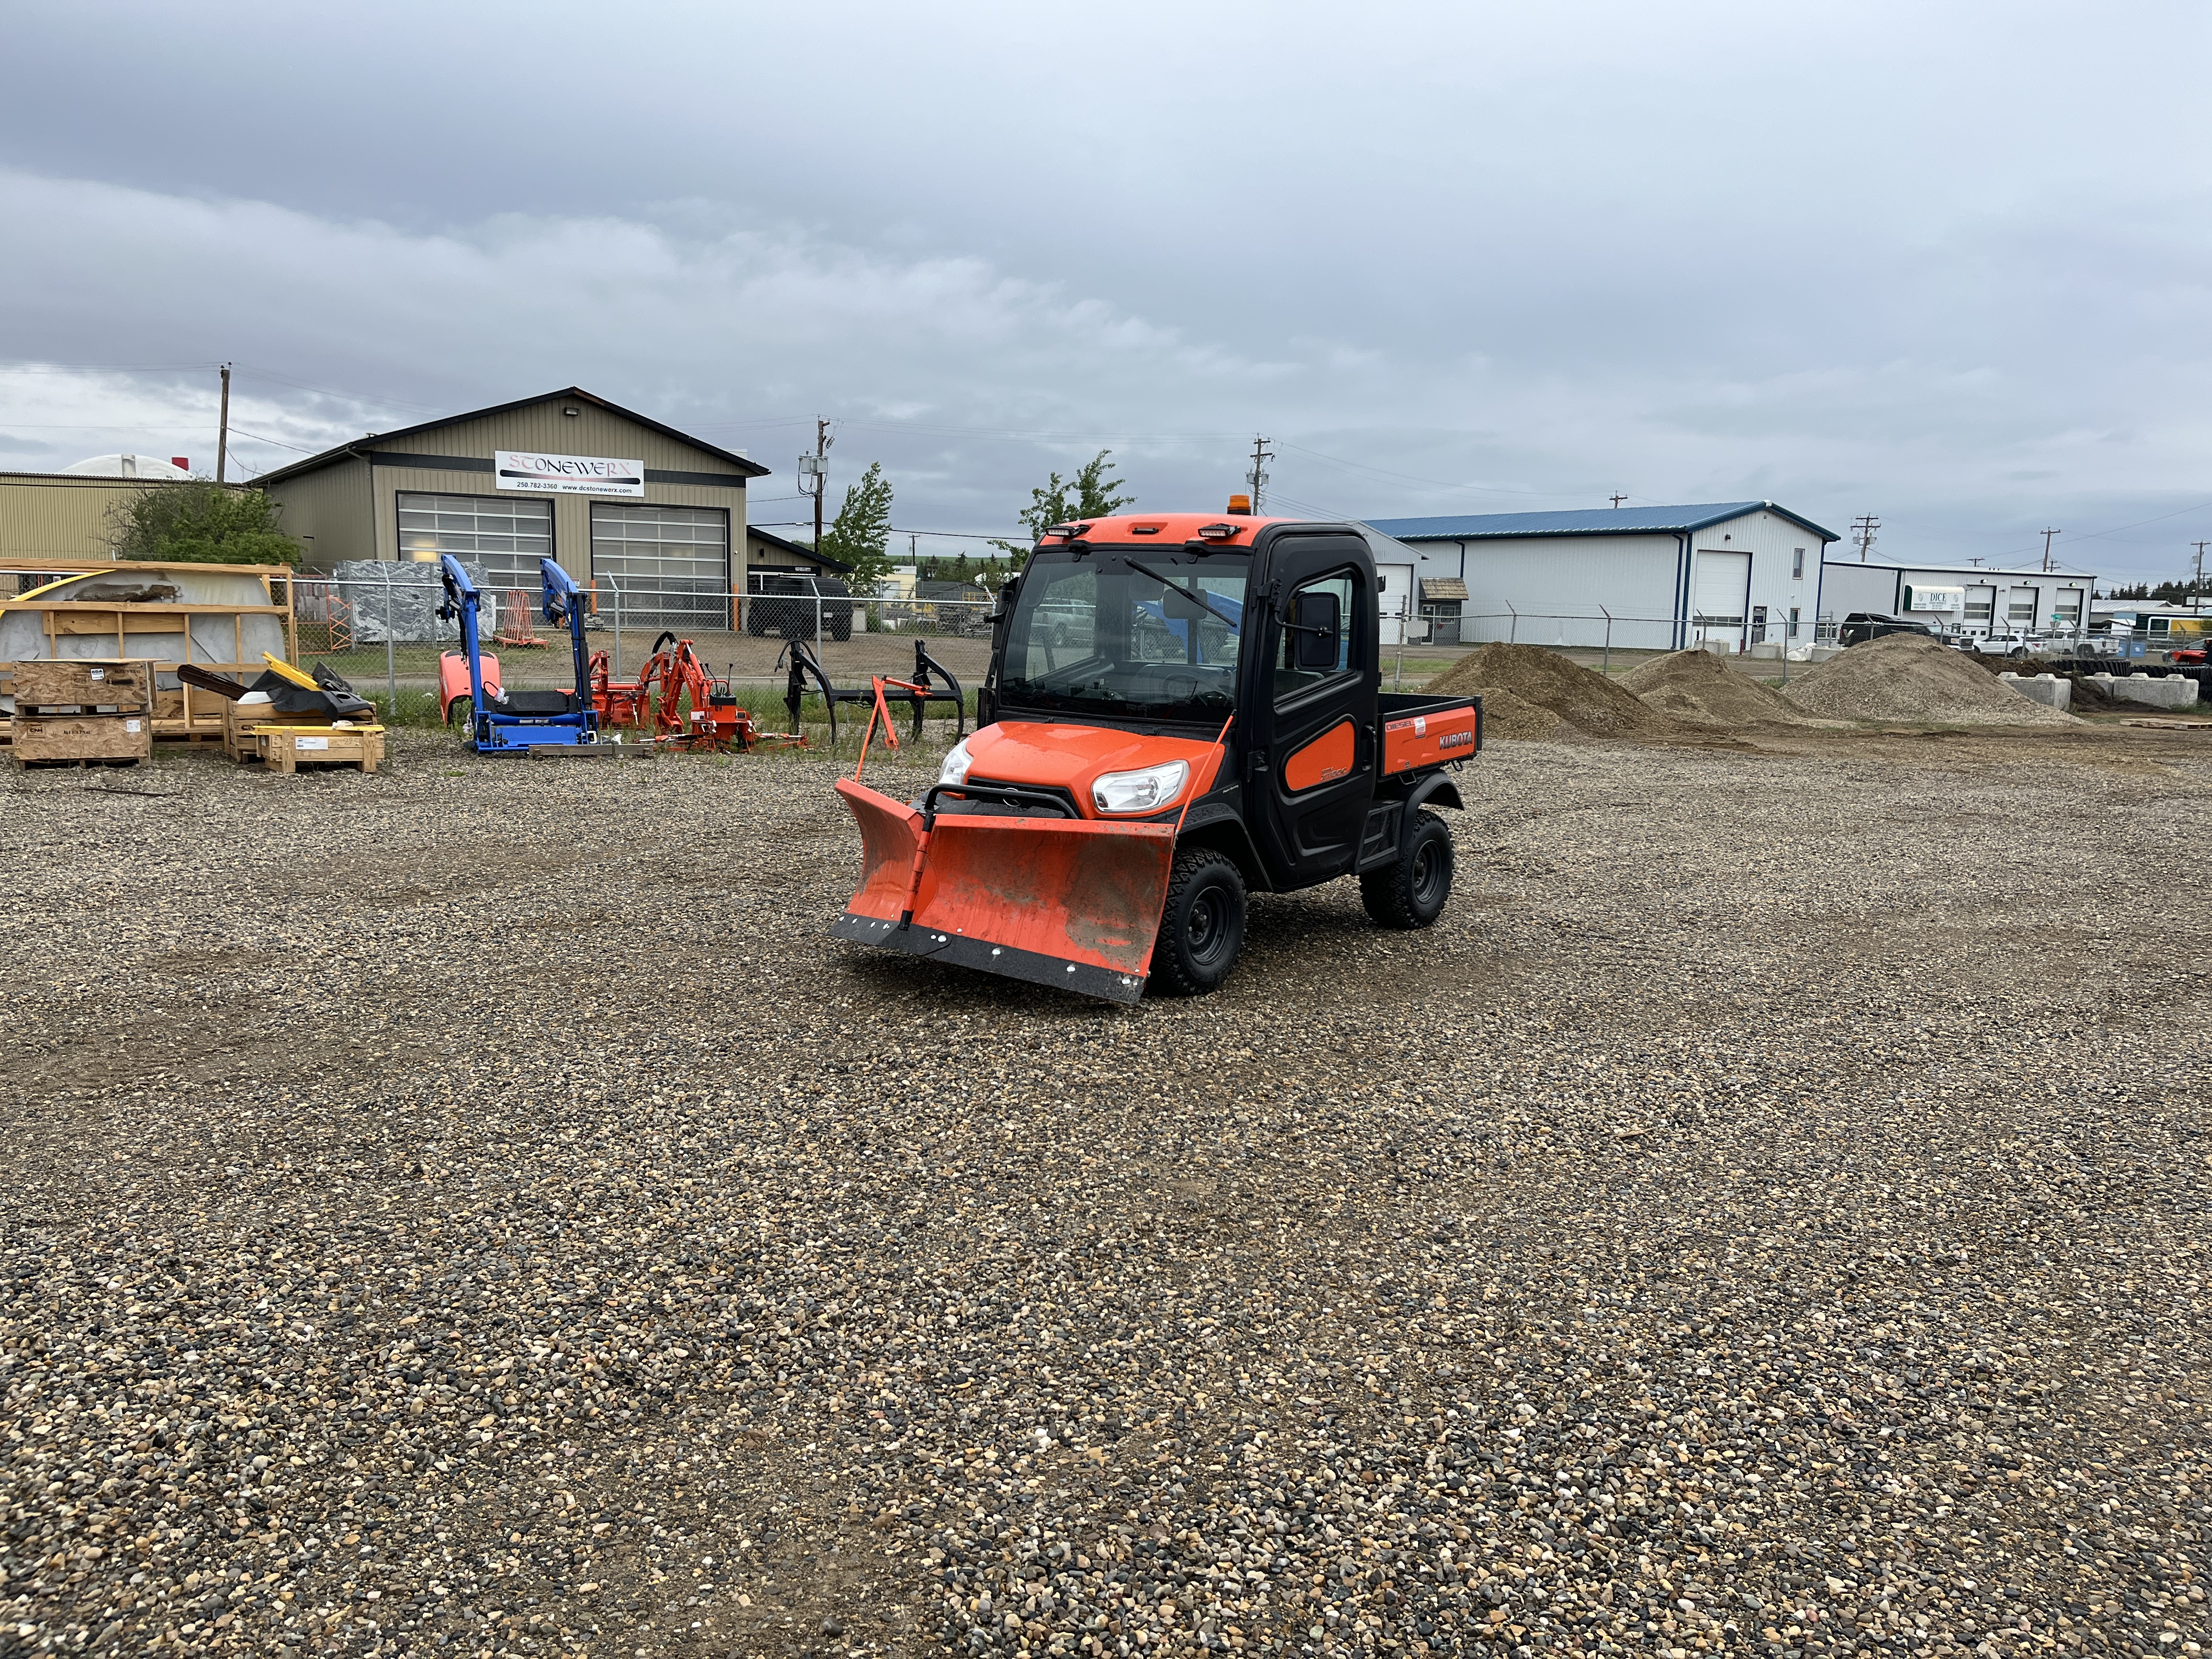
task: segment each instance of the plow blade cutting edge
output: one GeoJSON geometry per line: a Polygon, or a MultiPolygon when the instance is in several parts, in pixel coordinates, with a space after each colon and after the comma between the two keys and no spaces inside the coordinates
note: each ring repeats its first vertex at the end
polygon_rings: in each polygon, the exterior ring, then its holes
{"type": "Polygon", "coordinates": [[[860,889],[830,931],[839,938],[1125,1003],[1139,1001],[1163,911],[1173,860],[1175,829],[1160,823],[1109,823],[1049,817],[940,814],[927,830],[920,811],[849,780],[836,785],[863,833],[865,869],[860,889]]]}

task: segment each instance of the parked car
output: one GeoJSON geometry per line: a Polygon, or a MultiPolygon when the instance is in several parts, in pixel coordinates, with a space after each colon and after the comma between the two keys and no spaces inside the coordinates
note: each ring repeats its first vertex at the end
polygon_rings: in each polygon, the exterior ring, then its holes
{"type": "Polygon", "coordinates": [[[749,574],[745,628],[750,635],[812,639],[817,632],[840,641],[851,638],[854,603],[850,587],[838,576],[756,571],[749,574]]]}
{"type": "Polygon", "coordinates": [[[1943,637],[1938,629],[1930,625],[1880,613],[1858,612],[1848,614],[1839,628],[1838,642],[1846,648],[1886,635],[1905,633],[1940,640],[1943,637]]]}
{"type": "Polygon", "coordinates": [[[2022,657],[2031,654],[2039,642],[2030,635],[2015,632],[1997,632],[1985,635],[1971,636],[1964,642],[1964,647],[1983,655],[2010,657],[2022,657]]]}

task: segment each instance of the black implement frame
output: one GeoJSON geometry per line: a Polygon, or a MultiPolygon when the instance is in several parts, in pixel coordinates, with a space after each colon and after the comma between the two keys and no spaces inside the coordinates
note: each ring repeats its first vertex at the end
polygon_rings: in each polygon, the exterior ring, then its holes
{"type": "MultiPolygon", "coordinates": [[[[786,702],[792,732],[799,732],[801,702],[810,688],[823,700],[828,711],[831,744],[837,742],[837,706],[842,703],[872,706],[878,696],[872,683],[849,688],[836,687],[807,640],[791,640],[775,665],[788,669],[786,702]]],[[[927,704],[949,702],[955,708],[958,737],[965,735],[965,698],[958,679],[929,653],[923,640],[915,641],[915,662],[910,684],[885,684],[881,694],[886,706],[904,702],[913,708],[913,737],[919,741],[927,704]]]]}

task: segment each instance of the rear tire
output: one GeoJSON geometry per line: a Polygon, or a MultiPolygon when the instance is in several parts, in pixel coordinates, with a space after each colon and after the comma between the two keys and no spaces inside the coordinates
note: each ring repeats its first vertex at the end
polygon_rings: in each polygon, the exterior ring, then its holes
{"type": "Polygon", "coordinates": [[[1437,814],[1424,809],[1416,812],[1401,839],[1398,856],[1392,863],[1361,876],[1362,901],[1370,918],[1381,927],[1402,930],[1428,927],[1435,922],[1449,900],[1453,878],[1453,844],[1448,826],[1437,814]]]}
{"type": "Polygon", "coordinates": [[[1202,995],[1215,990],[1230,974],[1242,949],[1246,921],[1246,889],[1235,863],[1220,853],[1200,848],[1179,854],[1175,860],[1149,977],[1149,984],[1171,995],[1202,995]]]}

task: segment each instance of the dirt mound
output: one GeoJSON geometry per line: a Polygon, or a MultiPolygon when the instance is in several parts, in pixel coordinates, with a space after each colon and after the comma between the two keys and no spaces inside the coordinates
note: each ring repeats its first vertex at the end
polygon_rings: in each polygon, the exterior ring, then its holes
{"type": "Polygon", "coordinates": [[[1694,648],[1650,659],[1620,677],[1617,683],[1662,713],[1692,726],[1733,730],[1773,725],[1808,725],[1809,716],[1765,684],[1726,665],[1716,653],[1694,648]]]}
{"type": "Polygon", "coordinates": [[[2051,726],[2076,725],[2074,717],[2030,702],[1965,654],[1922,635],[1895,633],[1850,648],[1793,680],[1786,694],[1790,702],[1810,713],[1846,719],[1963,726],[2051,726]]]}
{"type": "MultiPolygon", "coordinates": [[[[1535,711],[1547,712],[1577,735],[1591,738],[1634,739],[1678,735],[1684,728],[1615,684],[1549,649],[1493,641],[1481,646],[1426,684],[1425,690],[1443,694],[1484,694],[1492,736],[1517,737],[1498,716],[1506,706],[1498,693],[1508,694],[1520,708],[1511,717],[1525,723],[1535,720],[1535,711]]],[[[1558,741],[1559,734],[1540,734],[1558,741]]]]}
{"type": "Polygon", "coordinates": [[[1510,690],[1497,687],[1459,688],[1462,694],[1480,696],[1483,701],[1483,732],[1485,741],[1530,741],[1573,743],[1587,741],[1587,735],[1548,708],[1532,704],[1510,690]]]}

